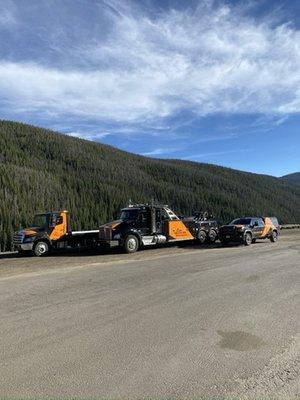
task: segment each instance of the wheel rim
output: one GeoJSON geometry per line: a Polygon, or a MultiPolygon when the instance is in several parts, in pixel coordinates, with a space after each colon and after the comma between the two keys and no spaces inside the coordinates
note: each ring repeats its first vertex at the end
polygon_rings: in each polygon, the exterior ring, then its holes
{"type": "Polygon", "coordinates": [[[136,250],[137,246],[137,243],[136,239],[132,238],[130,238],[127,243],[128,249],[132,251],[135,250],[136,250]]]}
{"type": "Polygon", "coordinates": [[[248,233],[246,236],[246,243],[249,244],[252,242],[252,238],[248,233]]]}
{"type": "Polygon", "coordinates": [[[215,241],[216,237],[216,234],[213,232],[211,232],[210,235],[210,239],[211,241],[215,241]]]}
{"type": "Polygon", "coordinates": [[[43,254],[47,252],[47,245],[44,243],[39,243],[37,246],[37,250],[39,254],[43,254]]]}
{"type": "Polygon", "coordinates": [[[200,232],[199,235],[199,240],[201,243],[205,243],[204,242],[206,238],[206,235],[202,232],[200,232]]]}
{"type": "Polygon", "coordinates": [[[273,232],[273,240],[276,241],[277,239],[277,233],[275,232],[273,232]]]}

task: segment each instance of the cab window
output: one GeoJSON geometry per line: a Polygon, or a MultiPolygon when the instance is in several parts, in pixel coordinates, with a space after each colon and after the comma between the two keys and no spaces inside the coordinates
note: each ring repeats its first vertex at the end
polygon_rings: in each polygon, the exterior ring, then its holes
{"type": "Polygon", "coordinates": [[[262,219],[260,218],[258,221],[258,226],[260,227],[264,227],[264,223],[262,219]]]}
{"type": "Polygon", "coordinates": [[[63,218],[60,214],[60,216],[57,216],[56,221],[56,225],[59,225],[63,223],[63,218]]]}
{"type": "Polygon", "coordinates": [[[150,215],[149,212],[145,211],[143,211],[139,213],[139,218],[138,216],[139,221],[143,223],[147,223],[150,219],[150,215]]]}
{"type": "Polygon", "coordinates": [[[163,209],[161,211],[161,219],[164,220],[169,220],[170,218],[166,211],[163,209]]]}

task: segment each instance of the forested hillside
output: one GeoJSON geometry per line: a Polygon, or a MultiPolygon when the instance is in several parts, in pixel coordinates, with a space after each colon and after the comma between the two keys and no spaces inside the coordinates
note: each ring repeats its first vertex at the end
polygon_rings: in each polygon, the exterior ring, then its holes
{"type": "Polygon", "coordinates": [[[127,153],[111,147],[62,135],[20,123],[0,121],[0,247],[2,251],[10,248],[11,237],[14,230],[31,222],[34,213],[49,210],[68,209],[73,213],[74,229],[87,229],[94,228],[116,216],[120,207],[124,206],[130,198],[135,202],[148,202],[153,197],[163,203],[168,204],[181,214],[188,214],[195,210],[212,210],[218,219],[223,222],[240,215],[277,215],[282,223],[291,223],[300,222],[300,187],[277,178],[247,173],[211,165],[175,160],[162,160],[147,158],[127,153]]]}
{"type": "Polygon", "coordinates": [[[300,172],[296,173],[295,173],[283,176],[282,179],[283,179],[292,183],[299,184],[300,186],[300,172]]]}

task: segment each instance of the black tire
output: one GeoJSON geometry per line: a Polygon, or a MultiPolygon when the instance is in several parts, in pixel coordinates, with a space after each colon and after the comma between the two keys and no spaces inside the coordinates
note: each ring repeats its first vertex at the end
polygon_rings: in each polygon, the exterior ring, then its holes
{"type": "Polygon", "coordinates": [[[40,257],[44,256],[49,253],[49,244],[45,241],[38,241],[34,246],[33,251],[35,256],[40,257]]]}
{"type": "Polygon", "coordinates": [[[208,237],[209,242],[213,244],[213,242],[214,244],[217,238],[217,232],[215,230],[211,229],[209,232],[208,237]]]}
{"type": "Polygon", "coordinates": [[[252,244],[252,236],[250,232],[246,232],[244,238],[244,242],[245,246],[248,246],[252,244]]]}
{"type": "Polygon", "coordinates": [[[200,229],[197,235],[197,240],[200,244],[204,244],[206,242],[207,236],[206,232],[202,229],[200,229]]]}
{"type": "Polygon", "coordinates": [[[135,253],[139,248],[139,242],[138,238],[134,235],[128,235],[125,239],[124,241],[123,248],[126,253],[135,253]]]}
{"type": "Polygon", "coordinates": [[[277,231],[273,231],[270,237],[270,241],[273,243],[274,243],[276,242],[278,238],[278,234],[277,231]]]}

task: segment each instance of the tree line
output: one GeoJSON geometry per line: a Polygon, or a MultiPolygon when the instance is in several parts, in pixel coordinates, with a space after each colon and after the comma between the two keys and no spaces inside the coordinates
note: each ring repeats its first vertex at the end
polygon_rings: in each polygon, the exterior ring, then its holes
{"type": "Polygon", "coordinates": [[[31,223],[34,214],[38,212],[67,209],[72,213],[73,229],[79,230],[97,228],[103,223],[117,217],[121,207],[126,206],[130,198],[135,202],[148,202],[152,199],[170,206],[180,215],[189,215],[195,210],[210,210],[221,223],[227,222],[235,217],[245,215],[276,215],[282,223],[300,223],[300,186],[274,177],[243,172],[213,165],[177,160],[160,160],[134,155],[109,146],[66,136],[48,130],[10,121],[0,121],[0,251],[10,250],[12,237],[14,231],[31,223]]]}

